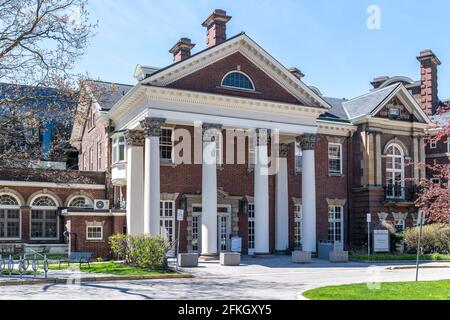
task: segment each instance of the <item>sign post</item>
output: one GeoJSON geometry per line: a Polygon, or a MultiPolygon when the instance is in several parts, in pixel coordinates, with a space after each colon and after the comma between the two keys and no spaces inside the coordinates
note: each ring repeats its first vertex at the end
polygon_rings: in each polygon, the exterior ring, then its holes
{"type": "Polygon", "coordinates": [[[370,256],[371,249],[370,246],[371,239],[370,234],[371,215],[370,213],[367,213],[367,217],[368,231],[368,256],[370,256]]]}
{"type": "Polygon", "coordinates": [[[421,240],[423,232],[423,227],[425,215],[423,211],[421,209],[418,214],[418,223],[420,226],[419,234],[418,239],[417,249],[416,266],[416,282],[418,282],[419,261],[420,258],[421,240]]]}
{"type": "Polygon", "coordinates": [[[179,253],[180,231],[180,227],[181,223],[184,219],[184,209],[178,209],[177,212],[178,229],[177,234],[177,241],[176,258],[176,269],[178,272],[178,259],[179,253]]]}

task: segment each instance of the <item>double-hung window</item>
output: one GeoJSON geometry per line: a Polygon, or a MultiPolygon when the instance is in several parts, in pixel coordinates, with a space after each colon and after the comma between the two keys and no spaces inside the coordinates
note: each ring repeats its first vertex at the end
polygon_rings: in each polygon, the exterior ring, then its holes
{"type": "Polygon", "coordinates": [[[99,140],[97,143],[97,171],[101,171],[102,167],[102,144],[99,140]]]}
{"type": "Polygon", "coordinates": [[[0,195],[0,240],[11,239],[21,239],[21,217],[20,206],[18,200],[14,197],[8,194],[0,195]]]}
{"type": "Polygon", "coordinates": [[[125,138],[124,136],[121,136],[113,138],[112,145],[112,162],[115,163],[121,162],[125,161],[125,151],[126,145],[125,138]]]}
{"type": "Polygon", "coordinates": [[[328,146],[328,161],[329,173],[331,174],[335,174],[339,175],[342,174],[342,144],[334,143],[329,143],[328,146]]]}
{"type": "Polygon", "coordinates": [[[31,239],[58,239],[58,226],[57,205],[55,201],[51,198],[47,196],[41,196],[32,201],[31,212],[31,239]]]}
{"type": "Polygon", "coordinates": [[[173,130],[168,128],[163,128],[161,129],[160,142],[160,156],[162,161],[169,162],[173,162],[173,130]]]}

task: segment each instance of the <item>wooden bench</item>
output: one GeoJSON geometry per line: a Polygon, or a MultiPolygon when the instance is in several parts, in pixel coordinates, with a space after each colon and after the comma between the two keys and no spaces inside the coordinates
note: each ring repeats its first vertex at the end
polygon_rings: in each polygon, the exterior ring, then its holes
{"type": "Polygon", "coordinates": [[[91,252],[71,252],[68,256],[67,258],[63,258],[59,260],[59,264],[60,268],[62,262],[67,262],[68,266],[71,263],[79,263],[80,268],[81,268],[81,264],[84,263],[88,264],[89,269],[90,267],[90,261],[92,254],[91,252]]]}

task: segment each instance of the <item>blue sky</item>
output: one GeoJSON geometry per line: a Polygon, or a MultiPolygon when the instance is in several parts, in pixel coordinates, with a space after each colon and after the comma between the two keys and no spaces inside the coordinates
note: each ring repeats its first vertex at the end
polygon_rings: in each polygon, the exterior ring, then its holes
{"type": "Polygon", "coordinates": [[[96,36],[92,40],[86,54],[75,68],[80,72],[88,72],[92,76],[107,81],[135,84],[133,73],[136,63],[160,67],[171,64],[172,58],[168,50],[181,37],[189,37],[196,45],[192,52],[202,50],[206,45],[205,29],[200,25],[215,8],[225,9],[233,17],[227,26],[228,37],[244,31],[284,65],[288,67],[296,66],[306,74],[305,84],[317,86],[326,96],[351,98],[370,90],[370,82],[374,77],[384,75],[405,75],[415,80],[419,79],[419,63],[415,58],[421,50],[431,48],[443,63],[439,69],[439,94],[441,99],[450,98],[450,50],[448,14],[450,10],[450,1],[446,0],[394,0],[244,0],[90,0],[89,9],[92,19],[99,22],[96,36]],[[371,5],[377,5],[381,10],[381,30],[371,30],[367,29],[367,8],[371,5]]]}

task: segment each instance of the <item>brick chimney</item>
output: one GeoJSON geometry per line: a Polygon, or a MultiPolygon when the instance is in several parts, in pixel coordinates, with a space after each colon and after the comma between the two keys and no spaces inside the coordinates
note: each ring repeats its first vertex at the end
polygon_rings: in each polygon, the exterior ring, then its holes
{"type": "Polygon", "coordinates": [[[381,76],[373,79],[371,83],[374,88],[375,89],[379,88],[384,82],[390,79],[388,76],[381,76]]]}
{"type": "Polygon", "coordinates": [[[210,47],[220,44],[226,41],[227,37],[226,36],[226,24],[232,17],[227,15],[225,10],[220,9],[216,9],[201,25],[207,28],[207,46],[210,47]]]}
{"type": "Polygon", "coordinates": [[[190,39],[188,38],[182,38],[168,51],[173,54],[173,62],[175,63],[186,59],[190,57],[191,55],[191,50],[195,45],[196,44],[192,44],[190,39]]]}
{"type": "Polygon", "coordinates": [[[420,100],[422,108],[427,115],[432,115],[435,107],[439,104],[438,91],[438,85],[437,66],[441,64],[440,60],[437,57],[431,50],[428,49],[421,52],[417,58],[421,65],[421,95],[420,100]]]}

